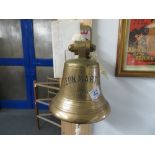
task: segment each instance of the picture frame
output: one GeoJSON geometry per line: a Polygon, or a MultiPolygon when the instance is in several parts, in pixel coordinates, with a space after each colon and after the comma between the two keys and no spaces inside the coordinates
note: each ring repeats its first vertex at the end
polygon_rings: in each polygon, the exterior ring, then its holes
{"type": "Polygon", "coordinates": [[[117,49],[116,68],[115,75],[119,77],[155,77],[155,19],[121,19],[119,21],[118,42],[117,49]]]}

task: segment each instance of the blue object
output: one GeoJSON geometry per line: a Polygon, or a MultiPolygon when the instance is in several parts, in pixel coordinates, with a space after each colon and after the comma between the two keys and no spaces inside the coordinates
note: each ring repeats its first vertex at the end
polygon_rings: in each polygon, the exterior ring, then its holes
{"type": "Polygon", "coordinates": [[[0,100],[0,108],[8,108],[25,109],[29,109],[34,108],[34,94],[33,81],[36,80],[36,67],[39,66],[53,66],[53,60],[51,59],[40,59],[42,58],[36,59],[35,56],[34,40],[33,31],[33,20],[29,19],[23,19],[25,20],[20,20],[21,25],[22,37],[23,54],[23,58],[0,58],[0,65],[3,66],[23,66],[25,70],[26,88],[26,100],[0,100]]]}

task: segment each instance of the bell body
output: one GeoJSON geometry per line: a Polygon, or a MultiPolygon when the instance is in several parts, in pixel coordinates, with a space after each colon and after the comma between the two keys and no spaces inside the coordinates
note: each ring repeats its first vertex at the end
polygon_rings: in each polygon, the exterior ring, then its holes
{"type": "Polygon", "coordinates": [[[62,82],[61,81],[61,86],[60,90],[57,95],[53,98],[52,103],[50,106],[50,110],[54,116],[64,121],[80,124],[86,124],[90,123],[97,122],[103,119],[108,115],[110,111],[110,107],[101,92],[100,83],[100,77],[99,64],[95,61],[89,59],[83,58],[79,58],[81,59],[74,59],[66,61],[64,66],[62,82]]]}

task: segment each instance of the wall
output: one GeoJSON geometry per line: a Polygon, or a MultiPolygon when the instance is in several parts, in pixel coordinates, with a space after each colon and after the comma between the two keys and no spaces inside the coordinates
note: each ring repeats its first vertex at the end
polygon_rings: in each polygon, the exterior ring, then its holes
{"type": "Polygon", "coordinates": [[[108,74],[108,79],[101,74],[101,81],[102,91],[105,97],[109,102],[111,106],[111,113],[107,119],[97,123],[93,124],[93,134],[155,134],[155,79],[151,78],[138,78],[128,77],[130,78],[124,77],[125,78],[119,77],[115,77],[116,52],[117,48],[118,24],[119,20],[93,20],[93,41],[97,47],[97,51],[100,61],[104,66],[108,74]]]}

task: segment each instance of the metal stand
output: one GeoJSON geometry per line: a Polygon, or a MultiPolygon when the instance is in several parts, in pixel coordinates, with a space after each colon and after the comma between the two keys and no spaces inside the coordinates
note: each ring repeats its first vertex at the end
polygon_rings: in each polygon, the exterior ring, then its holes
{"type": "Polygon", "coordinates": [[[39,113],[39,104],[46,105],[44,106],[49,106],[49,105],[52,101],[52,99],[56,94],[59,90],[59,88],[60,84],[59,79],[52,78],[48,77],[48,82],[38,82],[34,81],[34,88],[35,104],[35,109],[36,121],[38,129],[40,129],[40,121],[39,121],[40,119],[56,126],[61,128],[61,124],[59,124],[45,117],[50,116],[53,114],[51,113],[39,113]],[[43,88],[48,89],[48,98],[41,99],[41,97],[39,100],[37,93],[38,95],[38,87],[39,87],[43,88]]]}

